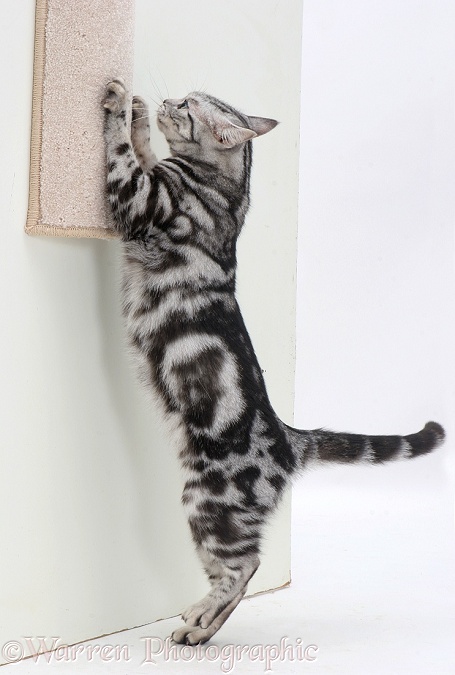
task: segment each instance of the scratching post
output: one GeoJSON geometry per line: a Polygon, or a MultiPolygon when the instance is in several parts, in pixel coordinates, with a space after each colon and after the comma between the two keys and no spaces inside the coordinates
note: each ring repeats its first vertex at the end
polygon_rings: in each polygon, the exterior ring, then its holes
{"type": "Polygon", "coordinates": [[[109,238],[115,236],[104,196],[105,173],[103,139],[103,113],[101,102],[106,83],[116,77],[122,77],[131,90],[133,68],[134,0],[36,0],[34,69],[29,202],[26,233],[55,236],[109,238]]]}

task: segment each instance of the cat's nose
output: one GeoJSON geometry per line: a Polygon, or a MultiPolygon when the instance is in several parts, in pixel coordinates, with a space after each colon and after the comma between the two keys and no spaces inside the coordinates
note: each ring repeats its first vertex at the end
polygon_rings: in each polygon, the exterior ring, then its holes
{"type": "Polygon", "coordinates": [[[168,99],[170,98],[163,100],[163,104],[164,106],[173,107],[177,107],[182,101],[182,99],[168,99]]]}

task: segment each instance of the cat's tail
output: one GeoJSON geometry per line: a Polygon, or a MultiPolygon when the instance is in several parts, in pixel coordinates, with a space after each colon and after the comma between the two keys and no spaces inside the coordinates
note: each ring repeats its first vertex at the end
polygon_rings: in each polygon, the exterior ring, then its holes
{"type": "Polygon", "coordinates": [[[365,463],[378,464],[404,458],[413,458],[430,452],[443,442],[445,435],[443,427],[435,422],[428,422],[422,430],[416,433],[404,436],[394,435],[379,436],[344,433],[338,433],[322,429],[310,431],[297,430],[286,426],[285,430],[287,437],[300,460],[300,468],[305,468],[312,465],[329,462],[348,464],[357,463],[365,463]]]}

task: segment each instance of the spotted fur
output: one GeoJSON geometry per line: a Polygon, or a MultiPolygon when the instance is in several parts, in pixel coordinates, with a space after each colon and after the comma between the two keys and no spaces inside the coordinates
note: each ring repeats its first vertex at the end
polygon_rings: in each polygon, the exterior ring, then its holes
{"type": "Polygon", "coordinates": [[[148,108],[140,97],[134,97],[131,133],[127,125],[127,97],[123,83],[118,79],[108,85],[105,101],[105,136],[107,159],[107,193],[124,249],[123,309],[131,342],[141,359],[143,380],[159,394],[167,412],[179,421],[185,438],[179,454],[187,477],[182,497],[194,542],[211,584],[209,594],[182,614],[186,625],[172,635],[177,642],[204,643],[220,628],[246,592],[247,584],[258,567],[262,529],[293,476],[312,462],[379,463],[401,457],[413,457],[430,451],[445,437],[441,426],[430,421],[420,433],[404,436],[367,436],[335,433],[323,430],[303,431],[291,428],[279,420],[271,407],[262,375],[235,296],[236,242],[248,210],[253,138],[274,129],[275,120],[247,116],[207,94],[194,92],[184,99],[163,101],[156,119],[169,144],[171,156],[159,163],[150,148],[148,108]]]}

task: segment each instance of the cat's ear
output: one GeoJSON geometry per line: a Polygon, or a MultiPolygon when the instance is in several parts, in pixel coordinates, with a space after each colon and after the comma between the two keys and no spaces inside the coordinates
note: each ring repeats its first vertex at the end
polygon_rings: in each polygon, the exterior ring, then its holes
{"type": "Polygon", "coordinates": [[[226,148],[232,148],[256,137],[264,134],[273,129],[278,123],[276,120],[258,117],[248,117],[248,128],[242,127],[235,124],[224,117],[217,119],[217,123],[213,131],[216,138],[226,148]]]}
{"type": "Polygon", "coordinates": [[[241,144],[259,135],[254,130],[236,125],[227,119],[222,117],[218,122],[213,131],[216,138],[225,148],[231,148],[241,144]]]}
{"type": "Polygon", "coordinates": [[[254,131],[257,136],[265,134],[274,129],[277,125],[279,121],[272,119],[259,117],[249,116],[248,118],[249,124],[249,128],[254,131]]]}

